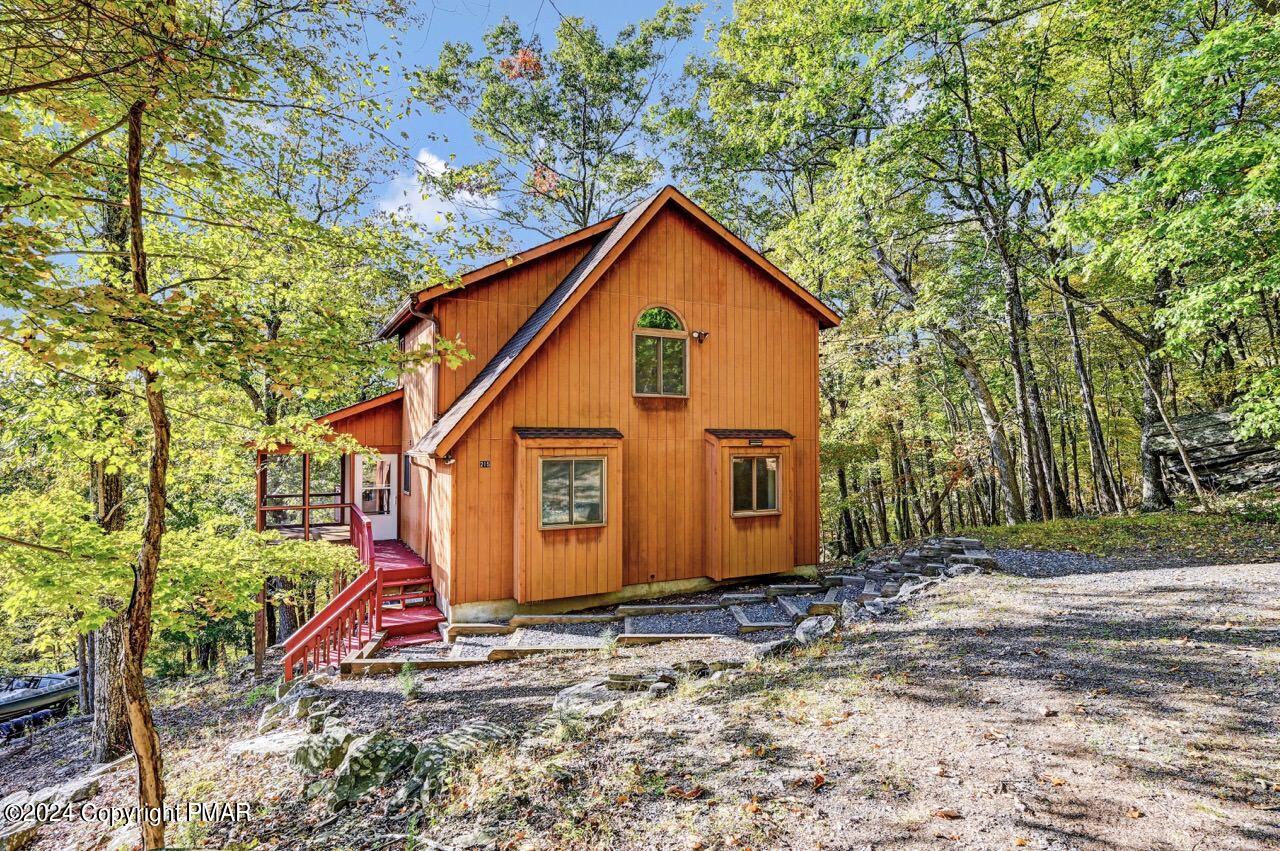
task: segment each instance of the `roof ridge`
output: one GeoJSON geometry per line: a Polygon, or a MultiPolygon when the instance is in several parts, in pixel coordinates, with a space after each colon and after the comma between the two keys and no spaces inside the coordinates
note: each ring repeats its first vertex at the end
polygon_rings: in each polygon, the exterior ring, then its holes
{"type": "Polygon", "coordinates": [[[641,215],[666,191],[666,187],[628,210],[619,220],[587,253],[494,355],[449,407],[409,450],[409,455],[432,455],[443,440],[463,418],[506,368],[511,363],[518,358],[525,348],[571,295],[605,254],[612,248],[641,215]]]}
{"type": "Polygon", "coordinates": [[[479,415],[488,404],[482,403],[485,396],[503,377],[509,368],[523,357],[528,346],[538,340],[541,333],[561,310],[572,302],[584,282],[597,279],[597,267],[631,232],[637,223],[660,201],[672,200],[706,226],[732,250],[737,251],[794,295],[805,308],[817,314],[819,328],[839,325],[839,316],[815,295],[796,282],[672,186],[667,185],[627,211],[591,248],[485,365],[464,390],[409,451],[410,455],[433,456],[443,443],[446,451],[457,441],[451,437],[456,430],[469,428],[472,409],[480,405],[479,415]]]}

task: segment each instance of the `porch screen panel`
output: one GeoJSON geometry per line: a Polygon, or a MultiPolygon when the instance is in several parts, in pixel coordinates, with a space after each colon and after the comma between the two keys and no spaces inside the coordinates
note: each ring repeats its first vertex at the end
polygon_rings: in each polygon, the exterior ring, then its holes
{"type": "MultiPolygon", "coordinates": [[[[265,474],[265,486],[262,502],[264,508],[275,506],[300,505],[304,502],[303,485],[303,456],[294,454],[262,455],[265,474]]],[[[265,512],[264,518],[267,528],[298,526],[302,525],[302,512],[298,510],[265,512]]]]}
{"type": "MultiPolygon", "coordinates": [[[[310,474],[310,503],[323,505],[343,502],[343,457],[320,459],[312,456],[310,474]]],[[[328,525],[346,523],[345,514],[341,509],[325,509],[312,511],[311,525],[328,525]]]]}

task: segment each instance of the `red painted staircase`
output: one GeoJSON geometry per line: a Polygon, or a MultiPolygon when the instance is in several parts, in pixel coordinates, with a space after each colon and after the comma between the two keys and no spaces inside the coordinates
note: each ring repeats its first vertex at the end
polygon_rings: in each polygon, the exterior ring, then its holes
{"type": "Polygon", "coordinates": [[[381,629],[387,636],[383,646],[393,647],[441,640],[438,626],[446,618],[435,605],[435,598],[429,567],[403,543],[386,541],[376,543],[376,557],[380,575],[381,629]]]}
{"type": "Polygon", "coordinates": [[[400,541],[373,541],[371,524],[359,510],[352,506],[351,541],[366,569],[331,599],[326,605],[285,641],[284,674],[286,681],[322,666],[336,663],[379,633],[384,635],[384,646],[394,647],[440,640],[439,626],[446,618],[436,606],[429,566],[400,541]]]}

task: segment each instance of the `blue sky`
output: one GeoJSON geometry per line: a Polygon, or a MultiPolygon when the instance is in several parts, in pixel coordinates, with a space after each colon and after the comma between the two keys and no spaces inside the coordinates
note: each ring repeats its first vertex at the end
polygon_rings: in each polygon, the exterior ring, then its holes
{"type": "MultiPolygon", "coordinates": [[[[554,32],[562,16],[580,16],[599,27],[602,39],[608,43],[628,23],[652,16],[664,0],[629,0],[609,3],[593,0],[419,0],[415,12],[427,19],[421,29],[401,36],[405,67],[434,66],[442,45],[448,41],[464,41],[479,45],[483,33],[507,16],[516,21],[525,32],[536,32],[548,48],[554,44],[554,32]]],[[[461,115],[428,113],[406,120],[399,128],[410,136],[404,144],[426,168],[439,168],[454,154],[461,163],[489,155],[476,147],[471,130],[461,115]]],[[[374,193],[374,203],[382,208],[407,206],[419,220],[430,224],[443,206],[442,202],[421,196],[413,165],[406,159],[401,174],[374,193]]],[[[688,55],[708,49],[704,34],[708,22],[719,18],[724,10],[717,2],[707,3],[691,39],[676,46],[664,69],[669,77],[678,77],[688,55]]],[[[517,247],[544,241],[542,236],[528,232],[512,234],[517,247]]]]}

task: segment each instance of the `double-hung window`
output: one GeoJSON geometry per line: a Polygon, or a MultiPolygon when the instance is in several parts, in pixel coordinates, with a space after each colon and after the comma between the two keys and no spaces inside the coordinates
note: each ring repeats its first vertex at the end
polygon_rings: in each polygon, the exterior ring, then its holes
{"type": "Polygon", "coordinates": [[[731,458],[732,476],[732,515],[744,515],[778,513],[778,490],[779,456],[736,456],[731,458]]]}
{"type": "Polygon", "coordinates": [[[603,525],[606,521],[605,476],[605,458],[570,458],[543,458],[540,465],[540,527],[545,529],[603,525]]]}

